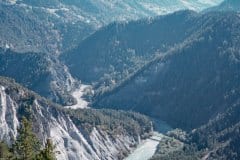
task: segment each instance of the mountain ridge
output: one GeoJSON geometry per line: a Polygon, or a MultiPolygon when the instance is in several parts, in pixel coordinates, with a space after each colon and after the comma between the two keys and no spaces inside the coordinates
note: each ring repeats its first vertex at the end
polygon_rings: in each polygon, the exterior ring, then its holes
{"type": "Polygon", "coordinates": [[[103,159],[121,159],[126,156],[137,143],[138,137],[144,138],[151,130],[151,124],[147,117],[136,113],[110,110],[93,110],[89,109],[83,110],[65,110],[63,107],[41,97],[35,93],[17,84],[11,79],[0,77],[0,106],[1,116],[0,123],[4,126],[0,130],[0,138],[8,143],[11,143],[11,139],[16,137],[17,133],[17,129],[19,126],[19,119],[23,116],[31,119],[34,127],[33,129],[39,138],[41,143],[45,142],[46,138],[51,138],[56,147],[55,150],[60,154],[56,154],[58,159],[92,159],[96,160],[103,159]],[[122,120],[129,121],[124,126],[122,120]],[[112,122],[111,126],[107,126],[110,120],[112,122]],[[112,144],[109,146],[104,143],[112,144]]]}
{"type": "MultiPolygon", "coordinates": [[[[212,0],[208,3],[200,1],[193,1],[189,2],[176,0],[176,3],[165,1],[158,2],[154,0],[149,3],[149,1],[110,1],[77,1],[73,0],[69,1],[63,0],[36,1],[22,0],[4,0],[0,2],[1,25],[0,30],[0,47],[4,50],[8,49],[16,53],[42,53],[50,64],[51,68],[49,78],[44,80],[50,88],[42,88],[42,92],[39,92],[41,95],[64,105],[69,104],[74,104],[70,93],[76,87],[76,83],[80,83],[78,79],[74,79],[69,72],[67,66],[61,62],[59,56],[67,53],[76,47],[84,40],[100,28],[105,26],[115,21],[123,21],[125,22],[145,18],[154,17],[158,15],[170,13],[177,10],[191,8],[198,11],[217,4],[222,0],[212,0]],[[48,94],[41,94],[43,92],[48,94]]],[[[33,73],[29,73],[33,76],[38,76],[33,73]]],[[[38,92],[38,90],[34,88],[30,88],[38,92]]],[[[46,66],[41,66],[42,68],[46,68],[46,66]]]]}
{"type": "MultiPolygon", "coordinates": [[[[214,78],[210,75],[212,74],[216,75],[215,80],[220,79],[217,81],[228,78],[229,84],[235,85],[236,89],[237,79],[236,81],[237,76],[233,76],[234,74],[238,75],[237,70],[239,66],[239,55],[237,52],[237,41],[232,39],[232,37],[237,37],[238,32],[236,27],[239,22],[239,17],[234,13],[230,13],[219,16],[218,13],[210,13],[204,17],[208,17],[209,21],[204,24],[208,24],[201,29],[198,36],[194,33],[191,38],[187,39],[188,43],[181,50],[177,50],[177,54],[173,54],[169,59],[165,60],[161,63],[155,64],[156,72],[153,65],[153,67],[149,67],[148,71],[144,72],[128,85],[118,90],[114,93],[102,99],[100,97],[99,107],[101,107],[101,102],[105,106],[123,108],[127,106],[131,107],[127,109],[135,109],[143,113],[148,113],[148,111],[157,115],[160,114],[166,118],[165,120],[169,118],[168,112],[162,114],[156,110],[154,111],[150,111],[149,107],[157,108],[157,107],[162,109],[159,100],[155,104],[151,104],[157,99],[151,99],[151,89],[156,90],[156,86],[160,85],[159,91],[165,91],[170,94],[168,97],[176,97],[177,92],[169,88],[180,88],[170,83],[178,82],[172,79],[169,83],[168,77],[175,76],[180,80],[182,91],[184,93],[192,92],[186,90],[186,80],[190,84],[196,84],[191,88],[195,88],[201,84],[204,84],[199,79],[203,79],[207,80],[209,77],[214,82],[214,78]],[[177,72],[177,68],[182,68],[187,63],[189,66],[180,71],[185,77],[181,77],[180,73],[177,72]],[[224,29],[224,26],[228,26],[229,23],[235,23],[230,30],[230,28],[224,29]],[[203,62],[209,64],[209,70],[203,66],[203,62]],[[149,84],[144,87],[144,82],[140,83],[141,78],[149,84]],[[191,74],[187,72],[187,68],[191,69],[193,66],[197,67],[191,70],[191,74]],[[155,89],[151,88],[151,83],[155,83],[155,89]],[[204,76],[202,78],[197,75],[198,72],[204,76]],[[131,97],[128,93],[135,95],[135,98],[131,97]],[[205,46],[208,51],[204,50],[201,46],[205,46]],[[149,101],[147,103],[144,99],[148,97],[149,101]],[[167,72],[169,66],[172,70],[167,72]],[[163,84],[169,84],[170,86],[163,86],[163,84]],[[190,79],[194,79],[194,81],[190,83],[190,79]],[[197,51],[192,50],[198,47],[197,51]],[[172,59],[177,63],[173,64],[172,59]],[[231,70],[226,69],[232,66],[231,70]],[[226,76],[221,76],[221,74],[226,74],[226,76]],[[145,97],[140,95],[141,92],[145,97]],[[216,34],[218,33],[223,33],[220,35],[216,34]],[[208,45],[212,43],[212,47],[208,45]],[[225,64],[227,68],[223,68],[225,64]],[[149,96],[145,94],[149,92],[149,96]],[[140,103],[139,99],[143,99],[140,103]],[[121,101],[121,105],[117,102],[121,101]],[[188,58],[184,55],[189,55],[188,58]],[[210,23],[214,21],[217,23],[210,23]],[[211,65],[211,63],[215,64],[217,65],[211,65]],[[222,68],[220,71],[218,67],[222,68]],[[166,78],[162,75],[168,76],[166,78]],[[159,73],[158,77],[155,76],[159,73]],[[216,60],[213,60],[215,56],[216,60]],[[225,61],[223,57],[227,59],[225,61]],[[186,60],[183,59],[184,56],[186,60]],[[130,96],[128,99],[127,96],[130,96]],[[211,74],[207,74],[211,72],[211,74]]],[[[159,99],[162,95],[162,108],[164,105],[167,112],[167,106],[171,104],[174,105],[174,101],[168,102],[165,100],[164,95],[156,91],[155,97],[159,99]]],[[[216,80],[216,84],[220,85],[219,88],[212,89],[212,94],[216,94],[217,97],[224,92],[221,88],[225,90],[226,84],[223,88],[216,80]]],[[[188,126],[184,123],[188,123],[187,119],[184,121],[182,116],[179,120],[172,120],[180,123],[176,126],[181,126],[180,122],[183,123],[182,126],[188,126]]],[[[218,98],[223,102],[216,111],[221,111],[220,106],[224,106],[223,104],[231,102],[225,102],[222,96],[218,98]]],[[[190,105],[186,103],[191,101],[178,99],[179,100],[178,104],[185,103],[185,107],[190,105]]],[[[193,93],[189,96],[197,102],[199,98],[195,97],[193,93]]],[[[211,111],[202,114],[210,117],[214,115],[208,115],[211,111]]],[[[206,106],[214,104],[209,102],[209,104],[199,104],[206,106]]],[[[206,89],[206,93],[210,92],[207,87],[201,87],[206,89]]],[[[180,113],[181,111],[175,107],[176,111],[180,113]]],[[[202,96],[211,101],[213,100],[206,98],[202,92],[202,96]]],[[[189,106],[186,110],[193,108],[189,106]]],[[[198,118],[197,114],[194,118],[198,118]]],[[[205,123],[209,120],[205,119],[205,123]]],[[[205,19],[200,17],[200,19],[206,20],[205,19]]],[[[189,123],[194,123],[193,120],[189,123]]],[[[180,96],[180,89],[178,96],[180,96]]],[[[169,111],[173,109],[170,107],[169,111]]],[[[174,115],[177,113],[171,113],[174,115]]]]}

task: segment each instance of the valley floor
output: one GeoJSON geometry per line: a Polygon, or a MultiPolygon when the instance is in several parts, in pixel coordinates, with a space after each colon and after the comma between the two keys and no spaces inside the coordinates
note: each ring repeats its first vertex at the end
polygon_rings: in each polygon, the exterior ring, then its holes
{"type": "Polygon", "coordinates": [[[153,136],[141,142],[141,143],[128,157],[124,160],[149,160],[154,154],[157,149],[157,147],[163,136],[163,135],[157,132],[154,132],[153,136]]]}
{"type": "Polygon", "coordinates": [[[79,109],[88,108],[89,101],[88,103],[83,97],[84,93],[87,88],[90,88],[90,86],[88,85],[81,84],[79,88],[75,90],[72,94],[72,96],[76,99],[77,103],[74,105],[70,106],[66,106],[66,108],[75,109],[79,109]]]}

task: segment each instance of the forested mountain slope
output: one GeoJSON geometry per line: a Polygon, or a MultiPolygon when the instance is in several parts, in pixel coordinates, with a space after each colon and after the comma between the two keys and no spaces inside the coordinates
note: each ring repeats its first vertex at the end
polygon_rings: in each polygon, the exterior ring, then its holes
{"type": "Polygon", "coordinates": [[[230,104],[231,106],[239,95],[239,69],[240,65],[239,48],[239,31],[238,27],[240,20],[237,13],[210,13],[198,16],[193,20],[198,22],[203,25],[196,30],[182,43],[180,43],[164,54],[163,58],[156,56],[156,60],[151,61],[143,66],[147,66],[130,79],[127,77],[127,83],[124,83],[116,88],[109,90],[110,94],[106,93],[99,96],[96,103],[99,107],[108,106],[111,108],[119,108],[136,110],[154,117],[165,120],[174,126],[181,127],[187,129],[191,129],[206,123],[209,119],[226,110],[230,104]]]}
{"type": "Polygon", "coordinates": [[[115,23],[103,28],[82,42],[78,47],[64,55],[62,58],[66,63],[74,77],[76,77],[84,82],[90,83],[102,80],[111,81],[107,78],[110,78],[115,81],[119,81],[126,76],[125,74],[133,72],[140,67],[153,58],[156,54],[160,54],[168,50],[176,44],[181,42],[194,32],[194,31],[200,27],[201,23],[195,23],[194,19],[197,14],[191,11],[182,11],[169,15],[159,17],[155,19],[143,20],[126,23],[115,23]]]}
{"type": "MultiPolygon", "coordinates": [[[[45,1],[13,0],[2,0],[0,3],[0,39],[1,57],[9,54],[2,54],[4,51],[9,50],[15,54],[19,53],[24,54],[35,53],[47,61],[48,66],[41,66],[46,63],[39,63],[39,70],[50,67],[49,76],[45,76],[41,77],[44,73],[35,72],[27,73],[37,79],[42,79],[46,85],[46,87],[42,86],[41,90],[30,86],[35,83],[35,80],[28,82],[31,84],[24,84],[23,80],[19,81],[19,75],[13,73],[11,68],[5,68],[3,75],[8,75],[15,79],[23,85],[29,87],[40,94],[45,97],[50,98],[56,102],[63,104],[74,104],[69,93],[75,88],[79,81],[72,78],[67,68],[63,63],[59,61],[59,55],[69,51],[77,46],[86,38],[100,28],[115,21],[120,21],[124,22],[144,18],[154,17],[162,14],[171,13],[177,10],[190,8],[197,11],[213,6],[221,2],[221,0],[212,0],[208,2],[196,1],[192,1],[187,3],[177,0],[173,3],[168,1],[128,1],[123,0],[121,1],[99,1],[52,0],[45,1]]],[[[1,60],[6,60],[9,58],[5,57],[1,60]]],[[[18,70],[15,66],[13,70],[18,70]]],[[[19,56],[24,58],[24,55],[19,56]]],[[[7,63],[7,60],[2,63],[7,63]]],[[[22,61],[20,58],[18,61],[22,61]]]]}

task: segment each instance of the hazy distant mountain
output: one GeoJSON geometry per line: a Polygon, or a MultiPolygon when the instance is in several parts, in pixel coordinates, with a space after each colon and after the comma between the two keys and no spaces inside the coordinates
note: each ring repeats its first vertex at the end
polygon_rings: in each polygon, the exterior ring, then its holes
{"type": "Polygon", "coordinates": [[[153,17],[158,15],[170,13],[182,9],[191,9],[197,11],[199,11],[218,4],[222,0],[211,0],[206,2],[200,0],[184,1],[178,0],[170,1],[166,0],[162,1],[158,1],[154,0],[150,1],[128,1],[124,0],[118,1],[82,0],[81,1],[71,0],[58,0],[40,1],[32,0],[34,1],[24,0],[5,0],[0,2],[2,13],[1,17],[2,21],[1,22],[0,43],[2,47],[8,46],[16,51],[23,52],[29,51],[44,52],[60,52],[73,47],[79,43],[84,38],[101,27],[115,21],[126,21],[149,17],[153,17]],[[16,36],[20,33],[23,36],[16,36]],[[15,43],[17,39],[19,43],[15,43]]]}
{"type": "Polygon", "coordinates": [[[240,11],[240,1],[236,0],[226,0],[224,1],[219,5],[208,9],[205,10],[208,11],[240,11]]]}

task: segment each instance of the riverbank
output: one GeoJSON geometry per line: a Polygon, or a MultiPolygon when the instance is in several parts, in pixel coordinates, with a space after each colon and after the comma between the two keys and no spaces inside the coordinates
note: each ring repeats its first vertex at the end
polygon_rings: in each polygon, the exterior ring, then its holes
{"type": "Polygon", "coordinates": [[[142,141],[134,151],[126,158],[123,160],[149,160],[155,153],[157,149],[157,147],[159,143],[164,135],[160,133],[156,132],[153,132],[153,136],[147,139],[142,141]]]}
{"type": "Polygon", "coordinates": [[[92,86],[88,85],[81,84],[80,87],[73,92],[72,91],[72,96],[76,99],[77,103],[75,105],[69,106],[65,106],[65,108],[74,109],[81,109],[88,108],[89,102],[84,99],[83,97],[86,90],[92,86]]]}

